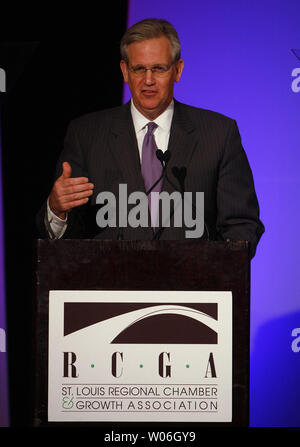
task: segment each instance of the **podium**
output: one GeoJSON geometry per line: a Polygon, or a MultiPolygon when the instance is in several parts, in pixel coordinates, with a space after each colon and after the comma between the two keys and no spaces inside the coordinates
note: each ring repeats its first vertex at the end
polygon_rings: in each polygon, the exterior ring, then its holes
{"type": "MultiPolygon", "coordinates": [[[[53,397],[48,389],[50,372],[49,345],[51,336],[55,344],[56,337],[49,325],[49,294],[53,293],[59,306],[60,300],[59,293],[85,293],[80,305],[91,305],[96,293],[119,294],[114,306],[123,306],[118,315],[126,312],[121,296],[138,297],[134,304],[126,304],[127,309],[137,312],[145,305],[156,308],[160,302],[157,296],[161,296],[164,304],[168,298],[173,307],[156,316],[155,320],[148,319],[150,326],[138,326],[134,335],[141,338],[136,342],[127,334],[126,344],[118,345],[119,336],[108,346],[116,346],[109,369],[114,375],[110,381],[110,386],[122,372],[116,373],[117,361],[124,361],[121,346],[129,346],[134,353],[140,348],[142,353],[149,353],[138,367],[146,374],[146,366],[151,363],[151,346],[157,350],[165,334],[158,340],[159,328],[168,327],[168,320],[176,330],[164,342],[158,360],[158,368],[165,368],[159,378],[153,377],[151,389],[148,382],[147,393],[156,392],[156,398],[142,398],[140,393],[138,402],[156,406],[148,414],[152,415],[149,422],[178,427],[178,423],[197,426],[249,426],[249,389],[250,271],[249,248],[247,242],[215,242],[194,240],[176,241],[108,241],[76,240],[36,240],[35,287],[35,385],[34,426],[69,426],[81,424],[85,426],[115,426],[113,412],[102,412],[99,417],[91,410],[100,404],[101,390],[106,389],[96,373],[96,366],[104,361],[89,363],[89,374],[95,374],[89,388],[94,400],[90,399],[90,412],[85,412],[84,420],[74,411],[75,422],[68,411],[74,403],[74,392],[86,393],[88,388],[82,386],[82,377],[78,378],[78,370],[73,375],[73,382],[67,387],[67,369],[72,369],[76,355],[68,351],[60,353],[65,356],[65,364],[52,364],[51,370],[63,377],[58,399],[63,403],[68,420],[48,420],[49,402],[53,397]],[[216,401],[217,397],[213,397],[213,381],[221,380],[219,370],[224,367],[219,359],[212,356],[222,338],[220,331],[214,340],[211,329],[209,341],[201,345],[201,349],[208,349],[209,357],[205,361],[204,372],[198,383],[197,374],[188,386],[181,386],[180,393],[189,391],[191,395],[180,400],[178,383],[169,386],[171,366],[164,366],[176,358],[176,354],[170,353],[169,347],[184,349],[186,341],[192,350],[197,348],[198,329],[189,337],[185,334],[190,330],[204,325],[184,316],[181,311],[197,314],[200,319],[204,317],[215,323],[222,319],[221,310],[228,305],[219,300],[219,308],[214,307],[209,294],[214,292],[217,298],[223,293],[232,295],[231,345],[226,356],[221,350],[218,354],[224,363],[228,362],[231,387],[231,417],[227,420],[214,422],[209,414],[204,414],[208,401],[217,408],[216,401]],[[185,409],[185,418],[173,423],[171,413],[178,405],[185,409]],[[202,304],[191,304],[192,310],[184,299],[191,303],[198,292],[208,299],[202,304]],[[186,328],[180,333],[181,321],[188,321],[186,328]],[[187,406],[188,400],[195,405],[189,412],[187,406]],[[206,391],[206,402],[198,397],[206,391]],[[165,408],[156,419],[163,403],[165,408]],[[187,341],[176,339],[185,336],[187,341]],[[174,393],[171,400],[170,389],[174,393]]],[[[81,323],[80,314],[75,317],[70,302],[76,302],[75,297],[62,307],[66,315],[52,318],[55,324],[63,320],[68,329],[59,329],[57,336],[67,340],[66,334],[74,333],[84,325],[96,330],[98,320],[108,321],[110,311],[96,303],[87,312],[87,307],[81,307],[81,315],[89,315],[90,325],[81,323]]],[[[126,389],[129,394],[145,392],[145,386],[139,388],[127,379],[126,389]]],[[[193,357],[192,353],[182,372],[193,374],[193,357]]],[[[132,424],[137,425],[142,412],[132,412],[132,424]]],[[[127,411],[125,420],[127,425],[131,424],[130,415],[127,411]]],[[[141,421],[147,425],[147,411],[141,421]]],[[[134,401],[123,399],[124,405],[134,401]]],[[[111,397],[110,403],[116,402],[116,397],[111,397]]],[[[116,391],[116,386],[112,386],[110,392],[116,391]]],[[[80,401],[86,404],[86,395],[80,401]]],[[[135,322],[139,323],[143,320],[137,317],[135,322]]]]}

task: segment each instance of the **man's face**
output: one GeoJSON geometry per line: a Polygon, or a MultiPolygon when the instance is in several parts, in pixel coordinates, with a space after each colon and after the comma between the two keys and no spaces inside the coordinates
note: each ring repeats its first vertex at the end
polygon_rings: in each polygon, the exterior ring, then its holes
{"type": "Polygon", "coordinates": [[[134,42],[128,46],[128,67],[125,61],[121,61],[121,68],[125,82],[127,82],[131,91],[134,104],[139,111],[150,120],[154,120],[158,116],[167,108],[173,97],[174,82],[178,82],[181,76],[184,61],[180,59],[176,64],[172,65],[171,48],[169,40],[164,36],[150,39],[139,42],[134,42]],[[163,66],[172,67],[160,77],[148,70],[141,76],[137,75],[128,68],[142,67],[151,68],[158,66],[163,66]]]}

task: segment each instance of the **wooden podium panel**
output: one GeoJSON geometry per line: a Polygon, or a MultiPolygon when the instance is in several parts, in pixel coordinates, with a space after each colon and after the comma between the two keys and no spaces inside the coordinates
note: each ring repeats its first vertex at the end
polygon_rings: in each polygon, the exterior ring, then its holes
{"type": "MultiPolygon", "coordinates": [[[[36,251],[35,290],[36,296],[35,335],[36,351],[35,387],[35,409],[33,422],[35,426],[72,426],[73,422],[59,423],[48,422],[47,413],[48,389],[48,328],[49,290],[144,290],[195,291],[231,291],[233,295],[233,382],[232,423],[194,423],[189,425],[247,426],[249,422],[249,360],[250,268],[248,242],[214,242],[189,240],[181,241],[110,241],[88,240],[36,240],[36,251]]],[[[109,426],[101,422],[87,422],[84,426],[109,426]]],[[[172,427],[172,423],[164,423],[163,426],[172,427]]]]}

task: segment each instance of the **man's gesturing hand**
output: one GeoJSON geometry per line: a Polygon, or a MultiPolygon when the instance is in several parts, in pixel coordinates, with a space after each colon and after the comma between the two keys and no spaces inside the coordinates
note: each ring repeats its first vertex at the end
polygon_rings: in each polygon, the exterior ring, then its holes
{"type": "Polygon", "coordinates": [[[87,203],[93,192],[94,185],[88,181],[88,177],[79,177],[71,178],[72,168],[68,162],[62,163],[63,170],[62,174],[55,182],[49,197],[49,205],[52,212],[61,219],[66,219],[66,212],[70,211],[73,208],[87,203]]]}

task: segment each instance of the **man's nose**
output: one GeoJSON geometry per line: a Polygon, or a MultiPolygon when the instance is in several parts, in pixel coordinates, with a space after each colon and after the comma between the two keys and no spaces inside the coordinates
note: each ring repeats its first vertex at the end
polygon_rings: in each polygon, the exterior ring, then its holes
{"type": "Polygon", "coordinates": [[[149,69],[148,69],[145,74],[144,81],[146,85],[151,85],[155,83],[155,77],[151,70],[149,69]]]}

